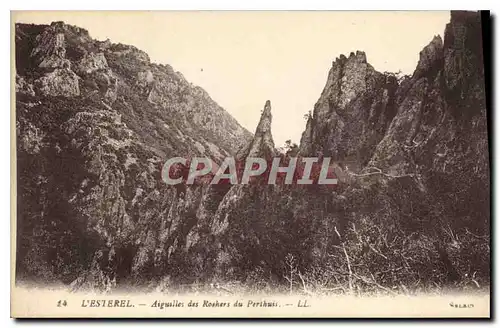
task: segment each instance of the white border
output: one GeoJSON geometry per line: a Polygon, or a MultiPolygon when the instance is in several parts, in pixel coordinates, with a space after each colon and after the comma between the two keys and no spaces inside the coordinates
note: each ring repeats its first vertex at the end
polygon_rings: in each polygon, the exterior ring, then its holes
{"type": "MultiPolygon", "coordinates": [[[[3,253],[2,260],[1,283],[1,327],[12,327],[17,323],[10,319],[10,271],[9,267],[10,247],[10,161],[6,158],[10,157],[10,52],[6,45],[10,45],[10,10],[47,10],[51,9],[72,10],[246,10],[441,10],[460,9],[464,10],[491,9],[494,16],[498,11],[499,1],[491,0],[458,0],[450,1],[420,0],[415,2],[370,0],[342,1],[312,0],[300,1],[290,0],[281,2],[273,0],[254,0],[245,2],[225,0],[213,0],[209,2],[201,0],[165,1],[138,0],[133,1],[127,0],[105,3],[101,0],[73,1],[52,0],[36,1],[17,1],[9,4],[6,0],[1,3],[2,9],[0,19],[2,26],[2,45],[6,47],[2,53],[1,78],[2,86],[1,93],[3,108],[0,112],[0,144],[3,157],[0,163],[1,167],[0,182],[0,195],[2,214],[2,242],[1,249],[3,253]]],[[[189,323],[173,322],[157,322],[156,325],[183,326],[200,326],[200,322],[189,323]]],[[[259,326],[289,325],[293,322],[258,322],[259,326]]],[[[454,325],[454,322],[424,322],[429,326],[454,325]]],[[[494,153],[499,154],[500,141],[497,135],[494,135],[494,153]]],[[[45,325],[70,326],[73,322],[46,322],[45,325]]],[[[100,322],[93,324],[99,327],[109,324],[125,324],[125,322],[100,322]]],[[[500,205],[500,195],[497,191],[492,202],[500,205]]],[[[494,115],[495,121],[494,125],[498,128],[500,119],[500,115],[494,115]]],[[[498,252],[495,251],[493,262],[498,264],[498,252]]],[[[333,322],[338,326],[348,326],[346,322],[333,322]]],[[[496,90],[491,90],[494,94],[498,94],[498,83],[494,83],[496,90]]],[[[494,236],[498,237],[498,222],[495,226],[494,236]]],[[[311,322],[303,322],[298,325],[305,327],[309,326],[311,322]]],[[[127,325],[141,326],[142,322],[129,323],[127,325]]],[[[45,322],[30,322],[36,326],[41,326],[45,322]]],[[[498,64],[496,68],[493,78],[498,77],[498,64]]],[[[357,327],[364,322],[348,323],[357,327]]],[[[498,44],[498,35],[494,35],[494,44],[498,44]]],[[[232,326],[236,322],[227,322],[224,324],[232,326]]],[[[492,312],[498,314],[496,305],[492,312]]],[[[247,325],[252,322],[237,322],[247,325]]],[[[222,325],[219,321],[211,325],[222,325]]],[[[494,182],[499,183],[497,174],[494,182]]],[[[494,287],[498,281],[496,274],[494,287]]],[[[464,325],[473,325],[474,323],[468,322],[464,325]]],[[[380,322],[379,325],[386,325],[386,322],[380,322]]],[[[498,217],[494,212],[492,218],[498,217]]],[[[89,322],[82,322],[78,324],[86,324],[89,322]]],[[[498,55],[493,60],[497,59],[498,55]]]]}
{"type": "Polygon", "coordinates": [[[51,9],[66,10],[178,10],[452,10],[468,10],[489,9],[496,6],[494,0],[477,0],[473,1],[467,0],[444,1],[426,0],[421,0],[414,2],[381,0],[377,1],[366,0],[348,1],[306,0],[290,0],[286,1],[268,0],[237,1],[223,0],[214,0],[210,1],[198,0],[168,1],[155,1],[149,0],[133,1],[127,0],[108,3],[97,0],[88,0],[83,2],[54,0],[39,1],[33,0],[22,0],[11,4],[10,10],[47,10],[51,9]]]}

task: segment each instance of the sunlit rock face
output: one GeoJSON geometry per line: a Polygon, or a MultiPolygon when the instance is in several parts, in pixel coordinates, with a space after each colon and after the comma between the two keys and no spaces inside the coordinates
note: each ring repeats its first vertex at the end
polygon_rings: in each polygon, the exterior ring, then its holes
{"type": "MultiPolygon", "coordinates": [[[[414,73],[382,88],[378,87],[377,96],[388,96],[390,107],[383,105],[376,122],[369,123],[371,115],[374,102],[370,101],[368,83],[354,83],[360,89],[354,89],[343,83],[342,73],[334,62],[325,88],[312,115],[308,120],[301,144],[301,152],[306,153],[320,149],[327,154],[349,163],[350,174],[356,178],[342,195],[343,210],[336,215],[343,218],[352,217],[342,225],[375,230],[378,223],[388,230],[399,229],[406,234],[420,234],[417,242],[433,244],[429,267],[440,266],[434,269],[442,283],[468,280],[470,266],[481,272],[484,283],[489,284],[489,254],[486,238],[480,242],[468,233],[473,230],[481,236],[489,236],[490,179],[484,70],[481,36],[481,20],[478,13],[466,12],[452,12],[450,22],[446,27],[443,40],[436,35],[420,53],[420,58],[414,73]],[[338,152],[343,145],[349,145],[344,154],[364,149],[362,160],[358,157],[355,170],[350,165],[357,160],[338,152]],[[353,121],[344,118],[347,110],[365,113],[353,121]],[[361,131],[363,136],[371,135],[371,139],[357,138],[356,131],[361,131]],[[463,235],[460,243],[456,234],[463,235]],[[329,127],[321,131],[318,126],[329,127]]],[[[357,78],[347,73],[343,75],[354,80],[367,76],[363,60],[351,55],[352,59],[341,57],[336,63],[352,62],[360,67],[357,78]]],[[[423,272],[424,264],[415,264],[416,272],[423,272]]],[[[358,238],[352,229],[344,232],[358,238]]]]}

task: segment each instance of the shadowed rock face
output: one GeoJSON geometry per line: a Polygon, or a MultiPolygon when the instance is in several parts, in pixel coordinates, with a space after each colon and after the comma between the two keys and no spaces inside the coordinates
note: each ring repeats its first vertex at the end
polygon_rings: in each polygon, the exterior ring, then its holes
{"type": "Polygon", "coordinates": [[[217,161],[232,153],[239,158],[276,156],[271,129],[271,103],[267,100],[253,138],[200,88],[191,85],[168,65],[150,64],[147,54],[131,46],[93,41],[84,30],[57,22],[49,26],[16,24],[16,120],[18,163],[18,277],[45,281],[70,283],[76,288],[94,288],[105,290],[134,285],[161,290],[183,283],[217,280],[235,280],[256,288],[282,282],[286,272],[285,259],[294,257],[296,267],[311,288],[314,281],[343,287],[349,276],[344,252],[348,253],[355,275],[358,288],[374,288],[369,277],[392,290],[425,290],[429,286],[452,284],[464,289],[473,274],[477,285],[489,284],[489,181],[488,148],[480,19],[477,13],[453,12],[443,39],[437,36],[420,52],[420,60],[412,76],[398,80],[394,74],[376,72],[362,51],[336,58],[301,139],[300,156],[327,156],[349,165],[339,186],[309,185],[178,185],[168,188],[160,178],[164,159],[175,156],[208,156],[217,161]]]}

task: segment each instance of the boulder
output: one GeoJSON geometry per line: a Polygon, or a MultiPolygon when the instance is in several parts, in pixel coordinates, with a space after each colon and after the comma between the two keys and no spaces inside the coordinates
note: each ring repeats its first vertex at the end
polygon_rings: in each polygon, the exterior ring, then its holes
{"type": "Polygon", "coordinates": [[[42,94],[46,96],[58,96],[71,97],[80,95],[79,83],[79,79],[77,75],[71,70],[66,68],[67,69],[56,69],[52,72],[46,74],[35,82],[36,89],[42,94]]]}

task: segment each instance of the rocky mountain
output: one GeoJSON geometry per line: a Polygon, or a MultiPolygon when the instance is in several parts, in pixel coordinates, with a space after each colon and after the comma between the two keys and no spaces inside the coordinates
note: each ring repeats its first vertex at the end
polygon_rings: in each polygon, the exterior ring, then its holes
{"type": "Polygon", "coordinates": [[[237,154],[237,158],[242,159],[249,157],[272,157],[276,155],[276,151],[274,142],[271,131],[272,116],[271,109],[271,103],[268,99],[265,104],[264,108],[262,112],[261,117],[255,132],[253,140],[249,143],[240,149],[237,154]]]}
{"type": "Polygon", "coordinates": [[[313,115],[309,117],[306,127],[301,139],[300,152],[303,156],[315,156],[328,154],[340,161],[352,162],[352,167],[365,166],[378,142],[382,139],[389,124],[396,113],[395,100],[395,95],[398,85],[396,77],[378,72],[367,62],[366,54],[358,50],[355,55],[352,51],[348,57],[342,55],[333,62],[325,87],[314,108],[313,115]]]}
{"type": "Polygon", "coordinates": [[[148,55],[132,46],[113,44],[108,40],[103,42],[93,40],[86,30],[56,21],[49,26],[20,24],[16,24],[16,91],[21,95],[39,98],[60,98],[68,101],[79,100],[98,105],[98,109],[117,112],[121,115],[125,124],[138,134],[144,143],[158,151],[160,155],[183,151],[195,155],[208,155],[215,158],[221,158],[240,149],[251,138],[251,134],[243,128],[223,109],[214,102],[204,90],[188,82],[179,72],[175,72],[171,66],[151,63],[148,55]]]}
{"type": "MultiPolygon", "coordinates": [[[[344,292],[360,290],[375,290],[387,292],[429,291],[437,287],[475,289],[489,286],[489,231],[490,217],[488,140],[480,14],[467,12],[453,12],[445,30],[444,41],[437,35],[421,52],[419,62],[412,76],[398,78],[394,74],[377,72],[369,65],[363,52],[340,57],[334,62],[325,87],[308,121],[300,146],[300,156],[331,157],[343,167],[344,178],[339,186],[233,186],[222,200],[212,219],[211,241],[202,244],[212,246],[211,253],[204,256],[205,263],[212,259],[210,268],[219,279],[231,279],[264,288],[283,280],[290,272],[295,272],[299,290],[321,292],[325,283],[344,292]]],[[[252,145],[265,145],[252,151],[257,154],[265,153],[268,143],[262,143],[262,135],[270,134],[265,124],[269,115],[264,111],[252,145]]]]}
{"type": "Polygon", "coordinates": [[[148,256],[139,250],[153,238],[157,238],[163,217],[167,218],[174,203],[182,208],[177,199],[161,180],[162,165],[167,158],[178,156],[208,156],[216,162],[237,151],[253,137],[243,128],[201,88],[193,85],[169,66],[151,63],[147,54],[131,46],[93,40],[86,30],[57,21],[49,26],[41,25],[16,24],[16,118],[18,178],[18,271],[20,275],[37,276],[69,282],[73,280],[103,257],[126,261],[139,270],[148,256]]]}
{"type": "MultiPolygon", "coordinates": [[[[164,290],[215,282],[240,285],[245,290],[287,290],[307,293],[426,292],[448,288],[474,290],[490,287],[490,180],[481,14],[472,12],[453,12],[442,39],[436,35],[421,52],[419,62],[411,77],[375,71],[362,50],[334,60],[325,87],[309,118],[301,140],[299,156],[331,157],[340,165],[343,177],[338,185],[203,184],[167,186],[161,179],[161,162],[172,156],[208,155],[216,161],[230,153],[240,160],[257,156],[277,156],[271,132],[271,103],[267,100],[253,138],[199,88],[193,86],[168,66],[151,64],[144,53],[132,47],[91,40],[86,31],[57,22],[50,26],[16,25],[16,83],[18,174],[18,230],[17,275],[24,279],[67,283],[76,288],[112,289],[127,286],[164,290]]],[[[285,162],[289,155],[280,155],[285,162]]]]}

